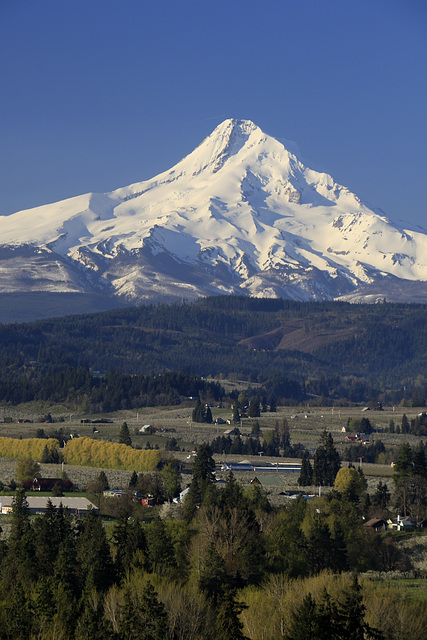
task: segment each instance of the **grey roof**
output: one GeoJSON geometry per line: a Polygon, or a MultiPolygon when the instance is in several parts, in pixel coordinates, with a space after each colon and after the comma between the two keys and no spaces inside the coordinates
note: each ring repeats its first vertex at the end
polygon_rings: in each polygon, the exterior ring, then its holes
{"type": "MultiPolygon", "coordinates": [[[[72,510],[84,511],[90,509],[98,509],[95,505],[85,497],[61,497],[25,496],[30,509],[42,509],[46,508],[49,499],[55,508],[57,508],[62,504],[63,507],[72,510]]],[[[14,498],[14,496],[0,496],[0,504],[4,507],[12,506],[14,498]]]]}

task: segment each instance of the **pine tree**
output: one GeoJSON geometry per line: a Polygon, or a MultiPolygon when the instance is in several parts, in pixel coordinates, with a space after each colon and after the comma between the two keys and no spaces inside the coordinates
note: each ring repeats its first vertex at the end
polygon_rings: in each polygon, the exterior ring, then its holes
{"type": "Polygon", "coordinates": [[[233,423],[239,423],[240,421],[240,416],[239,409],[237,404],[236,402],[233,406],[233,414],[232,419],[233,423]]]}
{"type": "Polygon", "coordinates": [[[401,433],[405,434],[410,432],[410,424],[406,414],[403,414],[401,424],[401,433]]]}
{"type": "Polygon", "coordinates": [[[249,401],[249,405],[248,412],[249,417],[260,417],[260,400],[258,395],[254,395],[249,401]]]}
{"type": "Polygon", "coordinates": [[[193,477],[199,479],[202,483],[209,482],[214,482],[215,461],[212,456],[212,451],[209,444],[203,444],[199,446],[193,465],[193,477]]]}
{"type": "Polygon", "coordinates": [[[168,575],[175,569],[176,565],[173,543],[164,523],[159,517],[156,517],[146,531],[148,560],[151,571],[161,575],[168,575]]]}
{"type": "Polygon", "coordinates": [[[136,553],[139,552],[140,558],[145,559],[147,548],[146,537],[139,521],[129,521],[127,514],[124,513],[113,529],[112,540],[116,551],[114,561],[116,574],[120,579],[131,566],[136,553]]]}
{"type": "Polygon", "coordinates": [[[375,494],[373,496],[373,503],[379,507],[383,511],[386,509],[391,497],[388,487],[386,483],[383,484],[382,481],[379,481],[376,490],[375,494]]]}
{"type": "Polygon", "coordinates": [[[280,442],[280,446],[283,450],[283,454],[285,457],[288,456],[291,451],[291,446],[290,429],[289,424],[286,418],[283,418],[282,422],[277,425],[277,429],[279,436],[280,442]]]}
{"type": "Polygon", "coordinates": [[[316,603],[310,592],[303,600],[299,608],[293,610],[286,631],[283,636],[283,640],[319,640],[321,631],[319,624],[319,617],[316,603]]]}
{"type": "Polygon", "coordinates": [[[237,600],[235,590],[226,589],[220,600],[217,610],[216,621],[216,627],[215,640],[248,640],[243,631],[243,624],[239,617],[241,612],[247,607],[237,600]]]}
{"type": "Polygon", "coordinates": [[[133,471],[132,475],[129,481],[129,488],[135,488],[137,484],[138,480],[138,475],[136,471],[133,471]]]}
{"type": "Polygon", "coordinates": [[[298,484],[301,486],[311,486],[313,483],[313,469],[310,461],[308,451],[303,456],[301,463],[301,469],[300,474],[298,480],[298,484]]]}
{"type": "Polygon", "coordinates": [[[381,634],[375,629],[369,626],[365,621],[365,612],[366,608],[363,602],[363,597],[361,591],[361,587],[358,581],[357,574],[354,573],[350,587],[345,591],[343,599],[338,608],[338,612],[341,623],[342,633],[342,638],[351,638],[351,640],[365,640],[369,638],[380,640],[381,634]]]}
{"type": "Polygon", "coordinates": [[[333,485],[341,464],[340,457],[334,445],[333,439],[331,434],[324,430],[321,435],[319,447],[316,450],[314,457],[314,481],[316,485],[329,486],[333,485]]]}
{"type": "Polygon", "coordinates": [[[223,594],[226,582],[226,573],[224,567],[224,561],[220,554],[217,551],[213,543],[211,543],[207,551],[199,573],[199,580],[198,582],[200,590],[212,601],[214,607],[216,607],[219,599],[223,594]]]}
{"type": "Polygon", "coordinates": [[[99,483],[102,489],[102,491],[106,491],[110,489],[108,479],[105,472],[101,471],[98,476],[97,480],[99,483]]]}
{"type": "Polygon", "coordinates": [[[204,422],[203,412],[203,408],[200,399],[198,399],[192,413],[192,421],[195,422],[200,423],[204,422]]]}
{"type": "Polygon", "coordinates": [[[120,444],[124,444],[130,446],[132,446],[132,441],[127,423],[123,422],[119,435],[119,442],[120,444]]]}

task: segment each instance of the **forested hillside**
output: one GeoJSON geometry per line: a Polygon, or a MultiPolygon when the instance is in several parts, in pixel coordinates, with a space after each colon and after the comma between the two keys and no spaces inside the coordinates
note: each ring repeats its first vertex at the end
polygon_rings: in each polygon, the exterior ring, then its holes
{"type": "Polygon", "coordinates": [[[378,399],[380,392],[394,392],[386,398],[395,403],[404,397],[409,401],[415,392],[419,398],[425,399],[424,375],[427,363],[427,306],[398,304],[358,305],[337,302],[303,303],[280,299],[258,299],[229,296],[222,296],[174,305],[143,306],[87,315],[66,317],[26,324],[1,325],[0,330],[0,364],[3,381],[25,380],[30,382],[67,369],[106,372],[113,370],[126,374],[142,374],[177,371],[195,375],[242,379],[263,384],[274,396],[273,381],[279,377],[293,383],[292,398],[300,401],[305,394],[335,398],[346,398],[356,402],[378,399]]]}

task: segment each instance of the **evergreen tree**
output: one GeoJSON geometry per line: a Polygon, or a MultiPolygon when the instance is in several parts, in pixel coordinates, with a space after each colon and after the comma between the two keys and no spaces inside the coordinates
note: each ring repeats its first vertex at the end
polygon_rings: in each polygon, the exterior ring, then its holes
{"type": "Polygon", "coordinates": [[[311,573],[316,574],[325,569],[332,567],[334,562],[334,546],[330,530],[328,525],[321,517],[316,516],[311,523],[307,538],[307,552],[311,573]]]}
{"type": "Polygon", "coordinates": [[[215,640],[246,640],[247,638],[243,632],[243,624],[239,617],[241,613],[246,607],[236,599],[236,590],[226,589],[219,602],[216,617],[216,627],[215,640]]]}
{"type": "Polygon", "coordinates": [[[193,478],[197,479],[202,484],[214,482],[215,478],[214,476],[215,466],[215,462],[212,456],[212,451],[209,444],[206,443],[199,446],[197,452],[193,465],[193,478]]]}
{"type": "Polygon", "coordinates": [[[382,511],[385,511],[390,500],[391,496],[390,492],[386,483],[383,484],[381,480],[377,485],[376,491],[373,496],[373,501],[374,505],[378,506],[382,511]]]}
{"type": "Polygon", "coordinates": [[[192,413],[192,421],[198,423],[200,423],[204,422],[203,408],[200,399],[198,399],[192,413]]]}
{"type": "Polygon", "coordinates": [[[98,476],[97,479],[102,489],[102,491],[106,491],[110,489],[109,484],[107,476],[105,472],[101,471],[98,476]]]}
{"type": "Polygon", "coordinates": [[[340,457],[334,445],[333,439],[331,434],[324,430],[321,435],[319,447],[316,450],[314,457],[314,481],[316,485],[329,486],[333,485],[341,464],[340,457]]]}
{"type": "Polygon", "coordinates": [[[350,587],[345,591],[343,600],[339,603],[338,612],[341,625],[342,633],[341,637],[346,638],[350,638],[353,640],[365,640],[369,638],[380,640],[381,634],[375,629],[369,626],[365,621],[365,612],[366,608],[363,603],[363,599],[361,591],[361,587],[358,581],[357,574],[354,573],[350,587]]]}
{"type": "Polygon", "coordinates": [[[112,539],[115,550],[115,555],[114,562],[116,574],[121,579],[131,566],[136,554],[139,553],[139,558],[144,564],[147,551],[147,544],[145,535],[140,523],[137,521],[130,521],[125,513],[124,513],[114,527],[112,535],[112,539]]]}
{"type": "Polygon", "coordinates": [[[317,606],[310,592],[304,599],[299,608],[293,610],[286,630],[283,636],[283,640],[318,640],[321,636],[317,606]]]}
{"type": "Polygon", "coordinates": [[[265,395],[262,395],[260,399],[261,411],[262,413],[267,412],[268,408],[267,401],[267,399],[265,395]]]}
{"type": "Polygon", "coordinates": [[[108,589],[113,579],[113,564],[110,552],[110,547],[106,535],[105,529],[102,523],[101,518],[90,511],[85,517],[81,525],[81,530],[77,545],[77,558],[79,563],[82,583],[85,584],[85,588],[90,591],[94,588],[100,591],[108,589]]]}
{"type": "Polygon", "coordinates": [[[10,533],[8,541],[8,552],[3,562],[1,575],[3,585],[7,591],[14,588],[14,585],[20,583],[25,586],[30,584],[37,574],[37,563],[35,555],[35,545],[34,536],[29,517],[29,509],[24,490],[19,490],[14,497],[12,504],[12,516],[10,533]]]}
{"type": "MultiPolygon", "coordinates": [[[[148,580],[142,591],[139,608],[139,614],[141,618],[141,629],[142,633],[140,637],[144,638],[144,640],[166,640],[167,636],[168,623],[167,614],[163,604],[158,600],[158,596],[151,582],[148,580]]],[[[133,636],[133,639],[138,636],[133,636]]]]}
{"type": "Polygon", "coordinates": [[[403,414],[401,422],[401,433],[405,434],[410,432],[410,424],[406,414],[403,414]]]}
{"type": "Polygon", "coordinates": [[[132,475],[129,481],[129,488],[133,489],[136,487],[138,480],[138,475],[136,471],[133,471],[132,475]]]}
{"type": "Polygon", "coordinates": [[[132,446],[132,441],[127,423],[123,421],[123,423],[120,430],[119,437],[119,442],[120,444],[124,444],[130,446],[132,446]]]}
{"type": "Polygon", "coordinates": [[[413,450],[413,476],[420,476],[427,479],[427,462],[425,450],[422,442],[417,448],[413,450]]]}
{"type": "Polygon", "coordinates": [[[137,637],[145,640],[167,640],[168,634],[168,620],[164,605],[158,600],[158,595],[150,581],[147,581],[142,590],[140,595],[132,592],[130,586],[126,586],[124,591],[123,602],[121,609],[119,634],[112,637],[124,640],[135,640],[137,637]]]}
{"type": "Polygon", "coordinates": [[[198,582],[200,590],[212,601],[214,607],[217,607],[218,599],[223,595],[226,582],[226,573],[224,567],[224,561],[220,554],[216,550],[215,546],[212,541],[207,551],[200,569],[198,582]]]}
{"type": "Polygon", "coordinates": [[[313,469],[310,461],[308,451],[303,456],[301,462],[301,469],[300,474],[298,480],[298,484],[301,486],[311,486],[313,483],[313,469]]]}
{"type": "Polygon", "coordinates": [[[233,414],[232,419],[233,423],[239,423],[240,421],[240,417],[239,408],[237,403],[236,402],[233,406],[233,414]]]}
{"type": "Polygon", "coordinates": [[[393,479],[397,485],[401,480],[406,478],[412,474],[412,450],[409,444],[405,443],[400,447],[394,466],[394,475],[393,479]]]}
{"type": "Polygon", "coordinates": [[[175,569],[176,565],[173,543],[164,523],[159,517],[156,517],[146,530],[147,546],[147,555],[149,564],[151,571],[163,575],[168,575],[175,569]]]}
{"type": "Polygon", "coordinates": [[[283,449],[283,456],[286,457],[291,455],[292,451],[290,433],[290,429],[289,424],[286,418],[283,418],[282,423],[276,423],[276,428],[279,434],[279,438],[280,448],[283,449]]]}
{"type": "Polygon", "coordinates": [[[249,417],[260,417],[260,411],[261,413],[260,404],[260,400],[258,395],[254,395],[249,401],[249,405],[248,412],[249,417]]]}

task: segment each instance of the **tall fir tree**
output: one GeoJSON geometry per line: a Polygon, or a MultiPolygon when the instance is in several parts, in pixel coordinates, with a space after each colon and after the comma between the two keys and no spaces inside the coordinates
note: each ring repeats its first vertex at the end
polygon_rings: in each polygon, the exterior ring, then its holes
{"type": "Polygon", "coordinates": [[[334,484],[335,478],[341,466],[341,462],[339,454],[334,445],[334,442],[331,434],[324,430],[321,435],[320,439],[320,443],[314,455],[314,481],[316,485],[331,486],[334,484]]]}
{"type": "Polygon", "coordinates": [[[119,437],[119,443],[124,444],[130,446],[132,446],[132,441],[127,423],[123,421],[123,423],[120,430],[119,437]]]}
{"type": "Polygon", "coordinates": [[[310,461],[308,452],[305,452],[302,458],[301,463],[301,469],[300,474],[298,480],[298,484],[301,486],[311,486],[313,483],[313,469],[310,461]]]}

